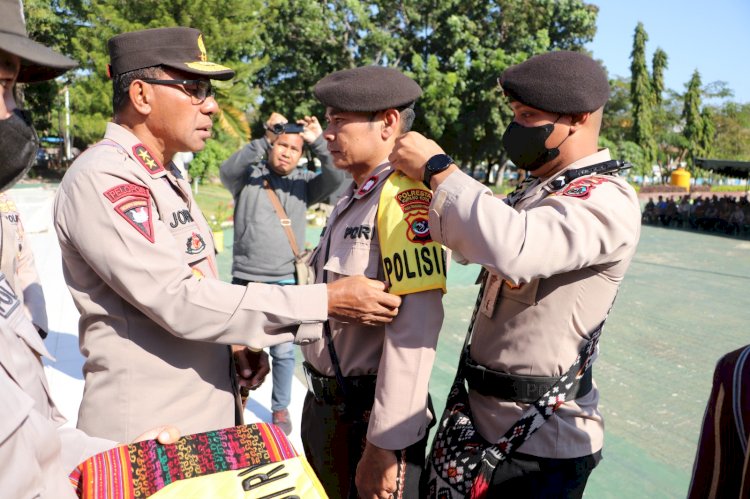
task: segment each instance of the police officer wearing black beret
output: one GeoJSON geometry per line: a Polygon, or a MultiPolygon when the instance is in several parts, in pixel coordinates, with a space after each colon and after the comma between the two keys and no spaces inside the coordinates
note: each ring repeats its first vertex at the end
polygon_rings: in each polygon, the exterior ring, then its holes
{"type": "Polygon", "coordinates": [[[430,458],[428,488],[432,497],[457,498],[471,493],[473,497],[581,497],[589,474],[600,460],[605,426],[598,405],[599,394],[591,375],[598,337],[635,250],[640,234],[639,204],[634,190],[616,173],[625,165],[598,148],[598,136],[609,88],[605,73],[596,61],[582,53],[564,51],[541,54],[504,71],[498,80],[515,115],[503,137],[503,146],[515,165],[528,171],[528,177],[505,201],[492,196],[488,189],[462,172],[436,143],[412,132],[400,138],[390,158],[395,167],[415,179],[422,179],[435,190],[430,211],[431,235],[465,259],[482,265],[484,280],[471,328],[472,338],[460,361],[458,378],[447,405],[464,408],[466,419],[453,419],[438,431],[430,458]]]}
{"type": "Polygon", "coordinates": [[[335,72],[318,81],[313,92],[326,107],[327,128],[323,132],[336,167],[352,174],[353,181],[331,213],[313,261],[318,282],[339,282],[348,275],[361,275],[391,282],[390,292],[403,298],[396,320],[382,327],[368,327],[331,319],[329,334],[324,342],[302,346],[309,389],[304,405],[301,430],[305,453],[330,498],[419,497],[419,486],[425,455],[428,430],[434,418],[429,408],[428,384],[443,314],[441,299],[445,284],[442,247],[430,240],[425,216],[431,193],[420,183],[396,173],[387,159],[397,137],[409,130],[414,117],[413,104],[422,92],[418,84],[395,68],[368,66],[335,72]],[[430,262],[429,273],[418,272],[413,254],[442,255],[430,262]],[[388,273],[396,256],[400,264],[399,272],[388,273]],[[413,272],[409,278],[403,270],[406,257],[413,272]],[[402,222],[407,214],[413,219],[413,226],[402,222]],[[414,225],[424,237],[414,238],[414,225]]]}

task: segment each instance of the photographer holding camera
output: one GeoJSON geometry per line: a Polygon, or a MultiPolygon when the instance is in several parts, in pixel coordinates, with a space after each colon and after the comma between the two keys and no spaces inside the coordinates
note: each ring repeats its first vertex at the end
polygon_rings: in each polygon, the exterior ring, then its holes
{"type": "MultiPolygon", "coordinates": [[[[336,190],[344,179],[344,174],[333,166],[333,161],[322,135],[322,128],[316,117],[306,116],[295,124],[288,123],[285,117],[273,112],[265,124],[266,136],[252,141],[234,154],[220,166],[221,183],[232,193],[235,202],[234,217],[234,242],[232,272],[232,283],[245,285],[252,282],[295,284],[295,253],[304,251],[307,207],[324,199],[336,190]],[[322,171],[319,175],[312,171],[296,168],[306,143],[321,164],[322,171]],[[275,204],[284,209],[282,216],[275,204]],[[296,252],[292,250],[291,244],[296,245],[296,252]]],[[[292,426],[287,408],[290,402],[291,386],[295,360],[292,342],[271,347],[273,383],[272,398],[273,423],[279,425],[287,435],[291,432],[292,426]]]]}

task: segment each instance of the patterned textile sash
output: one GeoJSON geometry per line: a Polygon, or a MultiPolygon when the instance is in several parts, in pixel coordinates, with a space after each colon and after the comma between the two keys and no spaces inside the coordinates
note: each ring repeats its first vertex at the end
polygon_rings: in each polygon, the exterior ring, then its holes
{"type": "Polygon", "coordinates": [[[124,499],[154,497],[160,499],[175,498],[245,498],[298,497],[302,499],[324,499],[328,496],[304,457],[299,456],[282,431],[274,425],[258,423],[181,437],[175,444],[163,445],[153,440],[124,445],[93,456],[79,465],[70,475],[71,482],[79,497],[86,499],[124,499]]]}
{"type": "Polygon", "coordinates": [[[428,498],[456,499],[468,496],[475,478],[480,468],[483,450],[491,446],[474,428],[465,385],[462,381],[453,384],[446,404],[446,408],[437,429],[428,461],[430,474],[428,485],[428,498]]]}
{"type": "Polygon", "coordinates": [[[473,423],[463,376],[460,368],[451,390],[446,406],[435,436],[430,457],[430,475],[428,483],[428,498],[455,499],[466,497],[474,499],[486,497],[495,470],[500,462],[507,459],[544,424],[567,399],[590,366],[593,354],[599,339],[604,321],[592,334],[590,339],[582,348],[572,366],[551,388],[526,410],[516,423],[494,444],[487,442],[476,430],[473,423]]]}

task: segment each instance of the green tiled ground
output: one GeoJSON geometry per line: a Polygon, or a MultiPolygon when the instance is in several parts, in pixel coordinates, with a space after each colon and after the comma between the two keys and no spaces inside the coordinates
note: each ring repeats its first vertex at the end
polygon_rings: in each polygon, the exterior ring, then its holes
{"type": "MultiPolygon", "coordinates": [[[[692,232],[644,227],[638,251],[603,334],[599,358],[595,366],[595,378],[601,391],[601,407],[606,419],[606,439],[602,462],[591,476],[586,497],[603,498],[684,497],[687,490],[698,434],[716,360],[724,353],[750,342],[750,328],[746,327],[750,305],[750,241],[692,232]]],[[[463,267],[454,264],[449,273],[449,292],[444,299],[446,314],[431,384],[436,410],[442,410],[478,288],[473,283],[478,271],[477,266],[463,267]]],[[[219,258],[222,278],[229,280],[232,250],[230,246],[219,258]]],[[[310,228],[307,239],[317,240],[319,228],[310,228]]],[[[232,235],[228,229],[226,236],[229,247],[232,235]]]]}

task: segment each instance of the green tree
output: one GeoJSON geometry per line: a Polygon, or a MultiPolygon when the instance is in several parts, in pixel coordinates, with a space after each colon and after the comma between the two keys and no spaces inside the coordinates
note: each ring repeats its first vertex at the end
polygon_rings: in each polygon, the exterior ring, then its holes
{"type": "Polygon", "coordinates": [[[511,115],[495,82],[504,69],[537,53],[555,49],[579,50],[594,36],[597,7],[578,0],[441,0],[404,2],[397,0],[303,2],[288,0],[268,0],[263,53],[273,63],[258,73],[258,84],[263,90],[263,99],[253,120],[258,134],[262,123],[272,111],[282,112],[290,119],[311,112],[318,114],[324,112],[310,92],[316,81],[332,71],[367,64],[379,64],[399,67],[419,82],[425,92],[417,104],[416,129],[439,141],[463,166],[472,169],[505,162],[500,139],[511,115]]]}
{"type": "Polygon", "coordinates": [[[686,141],[686,146],[683,155],[693,165],[696,158],[701,156],[703,152],[703,144],[705,144],[704,134],[706,127],[702,113],[701,104],[701,78],[697,69],[696,69],[687,85],[687,90],[684,96],[684,105],[682,115],[684,121],[683,134],[686,141]]]}
{"type": "Polygon", "coordinates": [[[665,166],[669,169],[676,167],[681,158],[681,152],[684,148],[686,143],[684,137],[681,133],[682,123],[681,115],[682,109],[682,96],[671,90],[664,92],[665,96],[662,100],[662,104],[656,111],[653,118],[654,130],[654,136],[657,143],[657,162],[661,165],[665,166]]]}
{"type": "Polygon", "coordinates": [[[701,112],[702,131],[701,138],[698,149],[699,152],[702,157],[710,157],[713,151],[713,145],[716,131],[716,127],[713,121],[713,117],[710,108],[704,107],[701,112]]]}
{"type": "Polygon", "coordinates": [[[668,66],[668,55],[661,49],[657,47],[652,59],[652,87],[654,99],[654,102],[657,108],[661,106],[663,101],[663,93],[665,89],[664,82],[664,73],[668,66]]]}
{"type": "MultiPolygon", "coordinates": [[[[34,111],[34,124],[40,135],[56,135],[60,133],[60,124],[63,119],[64,107],[62,93],[68,79],[74,78],[75,71],[71,71],[58,79],[19,86],[23,99],[23,106],[34,111]]],[[[66,35],[66,26],[64,20],[57,15],[54,7],[55,2],[39,0],[25,0],[24,5],[24,12],[27,23],[27,31],[31,39],[55,49],[61,53],[70,54],[70,47],[66,35]]]]}
{"type": "Polygon", "coordinates": [[[27,0],[43,13],[40,31],[54,37],[58,46],[81,62],[81,69],[72,74],[73,127],[80,148],[100,138],[111,115],[111,85],[106,76],[107,53],[106,41],[115,34],[144,28],[183,25],[199,28],[206,36],[210,59],[237,69],[238,77],[229,85],[218,84],[218,100],[223,112],[216,120],[215,135],[226,147],[235,148],[248,137],[247,122],[258,128],[272,110],[281,112],[291,119],[307,114],[321,115],[323,110],[312,94],[313,84],[332,71],[371,63],[399,67],[422,84],[425,93],[418,103],[416,129],[440,141],[458,161],[472,170],[506,162],[500,138],[512,116],[495,80],[505,68],[541,52],[558,49],[579,50],[595,36],[597,7],[580,0],[371,0],[364,2],[352,0],[150,0],[54,0],[48,5],[39,0],[27,0]]]}
{"type": "Polygon", "coordinates": [[[233,151],[217,140],[211,140],[206,143],[206,147],[195,155],[193,159],[188,165],[188,171],[191,178],[196,183],[202,183],[205,181],[212,181],[219,177],[219,168],[221,164],[233,151]]]}
{"type": "Polygon", "coordinates": [[[713,157],[721,159],[744,161],[750,161],[750,103],[740,104],[733,102],[728,102],[714,110],[713,117],[716,131],[714,135],[713,150],[713,157]]]}
{"type": "Polygon", "coordinates": [[[411,59],[412,65],[405,67],[416,75],[427,75],[427,81],[450,85],[455,81],[455,100],[446,100],[440,91],[426,94],[417,104],[421,114],[416,125],[435,138],[466,167],[473,170],[504,164],[506,158],[501,142],[503,131],[512,118],[506,99],[494,83],[503,70],[536,54],[554,49],[582,50],[583,45],[594,37],[597,7],[577,0],[512,0],[490,1],[468,0],[422,3],[417,18],[410,19],[417,26],[410,48],[421,57],[411,59]],[[441,121],[441,117],[454,115],[457,119],[441,121]]]}
{"type": "Polygon", "coordinates": [[[167,1],[151,0],[100,0],[96,2],[81,0],[61,0],[52,6],[57,14],[63,20],[70,37],[71,53],[81,64],[82,69],[77,76],[72,91],[74,114],[74,129],[81,147],[93,142],[102,136],[106,122],[111,119],[111,84],[107,76],[108,51],[106,45],[107,40],[116,34],[141,29],[174,26],[190,26],[201,30],[205,36],[210,60],[224,64],[237,70],[238,76],[227,86],[219,84],[217,99],[224,112],[217,118],[217,129],[224,132],[226,139],[247,135],[247,126],[244,114],[258,94],[253,88],[253,75],[265,61],[257,57],[260,50],[260,34],[263,24],[259,12],[263,4],[260,0],[171,0],[167,1]]]}
{"type": "Polygon", "coordinates": [[[647,163],[645,167],[650,167],[656,159],[656,145],[653,135],[653,106],[655,102],[654,93],[646,64],[645,47],[648,37],[643,25],[640,21],[636,28],[634,36],[633,49],[631,53],[631,94],[633,121],[632,133],[633,139],[644,151],[644,159],[647,163]]]}
{"type": "Polygon", "coordinates": [[[617,77],[609,81],[610,87],[610,97],[604,109],[601,136],[616,144],[629,139],[633,124],[632,109],[632,105],[630,97],[630,80],[622,77],[617,77]]]}

